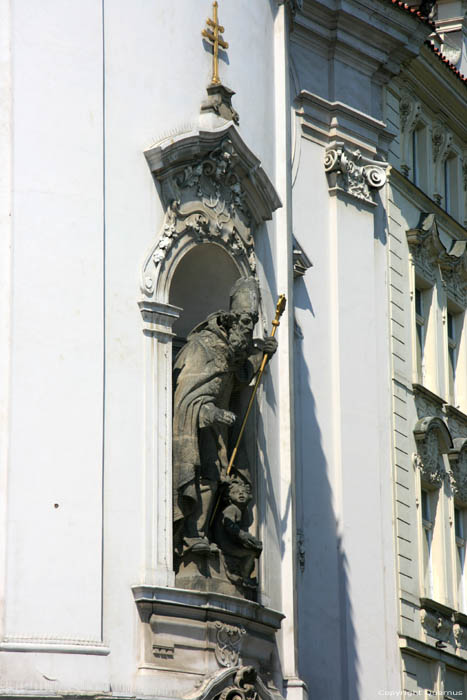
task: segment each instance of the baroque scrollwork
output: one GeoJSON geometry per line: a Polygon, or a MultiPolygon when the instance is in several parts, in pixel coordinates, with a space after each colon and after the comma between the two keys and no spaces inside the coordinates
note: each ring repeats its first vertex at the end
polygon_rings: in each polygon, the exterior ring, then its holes
{"type": "Polygon", "coordinates": [[[159,182],[165,213],[161,231],[145,258],[142,269],[141,288],[145,298],[154,299],[158,296],[159,282],[167,277],[162,271],[167,272],[178,254],[183,255],[191,245],[213,243],[225,248],[228,253],[237,259],[240,272],[245,275],[256,275],[256,259],[254,245],[255,226],[272,218],[272,212],[282,204],[259,161],[244,143],[231,121],[223,129],[210,131],[200,130],[166,139],[144,153],[154,178],[159,182]]]}
{"type": "Polygon", "coordinates": [[[452,490],[455,497],[464,504],[467,505],[467,438],[457,438],[453,440],[455,446],[450,450],[449,457],[451,467],[450,478],[452,490]]]}
{"type": "Polygon", "coordinates": [[[437,417],[427,416],[418,421],[414,430],[414,434],[417,445],[417,451],[414,457],[414,466],[420,469],[422,478],[427,484],[438,487],[441,485],[446,476],[446,472],[443,461],[442,454],[447,454],[452,447],[452,440],[448,429],[443,420],[437,417]]]}
{"type": "Polygon", "coordinates": [[[228,625],[217,620],[214,624],[216,632],[216,639],[215,656],[220,666],[228,667],[232,667],[238,664],[242,641],[246,631],[243,626],[228,625]]]}
{"type": "Polygon", "coordinates": [[[435,213],[421,213],[419,221],[416,227],[410,229],[406,232],[408,243],[411,249],[415,264],[426,279],[434,280],[435,268],[439,269],[442,282],[449,295],[461,305],[465,307],[467,300],[467,242],[463,240],[453,240],[447,248],[440,236],[435,213]]]}
{"type": "Polygon", "coordinates": [[[240,667],[234,678],[233,685],[229,686],[222,691],[217,700],[257,700],[258,696],[258,693],[256,689],[257,673],[256,669],[251,666],[240,667]]]}
{"type": "Polygon", "coordinates": [[[152,294],[154,290],[154,268],[162,263],[177,240],[184,236],[190,236],[196,243],[215,242],[226,247],[233,256],[242,258],[252,274],[256,274],[256,261],[253,238],[251,230],[251,214],[246,201],[246,194],[233,166],[237,157],[232,141],[226,137],[218,147],[202,159],[189,164],[171,178],[170,191],[174,195],[169,201],[160,236],[144,266],[142,287],[145,294],[152,294]]]}
{"type": "Polygon", "coordinates": [[[373,193],[384,186],[387,180],[385,164],[381,162],[369,160],[362,155],[360,151],[350,152],[343,143],[339,142],[327,150],[324,163],[325,171],[329,177],[331,190],[342,190],[359,199],[374,204],[373,193]]]}

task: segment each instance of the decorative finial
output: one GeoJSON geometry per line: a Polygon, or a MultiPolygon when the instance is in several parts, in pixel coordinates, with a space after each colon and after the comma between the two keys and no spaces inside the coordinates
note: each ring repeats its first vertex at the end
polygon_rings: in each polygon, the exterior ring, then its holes
{"type": "Polygon", "coordinates": [[[221,83],[218,70],[218,61],[219,45],[224,49],[228,49],[229,44],[223,40],[221,34],[225,31],[223,26],[219,25],[218,20],[218,12],[217,14],[218,5],[217,1],[213,1],[213,19],[208,18],[206,21],[209,28],[202,31],[202,36],[210,42],[212,43],[213,49],[213,71],[211,83],[213,85],[217,85],[221,83]]]}

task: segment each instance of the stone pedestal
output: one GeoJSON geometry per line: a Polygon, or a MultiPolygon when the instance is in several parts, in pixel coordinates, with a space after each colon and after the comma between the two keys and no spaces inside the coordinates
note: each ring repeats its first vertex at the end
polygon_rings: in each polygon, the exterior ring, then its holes
{"type": "Polygon", "coordinates": [[[250,667],[257,693],[262,697],[281,697],[282,680],[276,642],[276,633],[284,616],[279,612],[264,607],[254,602],[215,592],[202,592],[154,586],[133,586],[133,592],[142,624],[141,649],[139,668],[139,683],[146,692],[151,692],[151,688],[164,688],[164,694],[188,697],[213,698],[235,683],[235,674],[250,667]]]}

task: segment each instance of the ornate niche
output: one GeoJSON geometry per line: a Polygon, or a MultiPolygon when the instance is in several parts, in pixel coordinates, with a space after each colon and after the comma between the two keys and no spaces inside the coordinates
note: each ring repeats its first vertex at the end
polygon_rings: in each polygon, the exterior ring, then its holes
{"type": "Polygon", "coordinates": [[[417,451],[414,456],[414,465],[420,469],[422,480],[428,485],[435,487],[440,487],[446,476],[446,471],[444,467],[442,455],[449,453],[453,446],[452,439],[447,426],[441,418],[432,416],[426,416],[417,422],[413,432],[415,437],[417,447],[417,451]]]}
{"type": "Polygon", "coordinates": [[[450,476],[451,485],[453,493],[457,501],[463,506],[467,506],[467,438],[455,438],[453,442],[453,447],[449,453],[449,457],[451,469],[450,476]]]}
{"type": "Polygon", "coordinates": [[[255,236],[258,226],[271,219],[274,211],[281,203],[258,158],[247,148],[233,124],[229,123],[222,128],[211,130],[197,130],[165,140],[144,153],[160,194],[165,211],[161,230],[145,257],[141,271],[140,284],[142,295],[138,304],[142,313],[145,349],[146,380],[145,395],[146,408],[145,445],[145,540],[146,566],[144,584],[173,586],[175,582],[173,542],[172,438],[172,343],[175,335],[173,328],[183,310],[169,303],[171,285],[180,263],[194,253],[202,257],[205,244],[207,251],[217,249],[238,271],[237,276],[253,281],[257,280],[256,271],[255,236]]]}
{"type": "MultiPolygon", "coordinates": [[[[254,287],[259,297],[256,268],[255,237],[259,226],[271,218],[274,211],[281,203],[258,158],[246,147],[233,123],[210,131],[201,129],[166,140],[145,152],[146,159],[159,191],[164,208],[164,218],[160,232],[144,259],[140,277],[141,296],[139,304],[143,319],[146,387],[145,466],[145,576],[141,584],[132,588],[142,626],[142,667],[150,678],[159,677],[164,687],[178,688],[182,676],[185,692],[196,686],[194,693],[214,698],[222,695],[269,699],[271,694],[253,672],[238,675],[242,664],[254,664],[271,683],[266,671],[280,678],[276,656],[275,636],[283,616],[253,601],[233,584],[230,589],[203,584],[203,577],[182,581],[176,573],[178,552],[174,550],[173,438],[172,351],[174,326],[183,310],[169,303],[172,283],[191,255],[202,257],[215,246],[235,267],[251,293],[254,287]]],[[[201,552],[199,541],[195,555],[207,559],[211,552],[201,552]]],[[[246,291],[243,286],[236,301],[240,304],[246,291]]],[[[211,323],[210,316],[198,326],[211,323]]]]}

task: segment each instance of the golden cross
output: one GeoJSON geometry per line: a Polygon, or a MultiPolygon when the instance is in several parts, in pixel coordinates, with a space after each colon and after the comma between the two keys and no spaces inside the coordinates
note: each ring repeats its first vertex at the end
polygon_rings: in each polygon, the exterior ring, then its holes
{"type": "Polygon", "coordinates": [[[208,18],[206,22],[211,29],[204,29],[202,32],[202,36],[212,43],[213,47],[213,71],[211,84],[220,84],[218,69],[218,59],[219,45],[224,49],[228,49],[229,45],[228,43],[224,41],[221,35],[224,31],[224,27],[218,24],[218,13],[217,15],[218,1],[213,1],[213,19],[208,18]]]}

